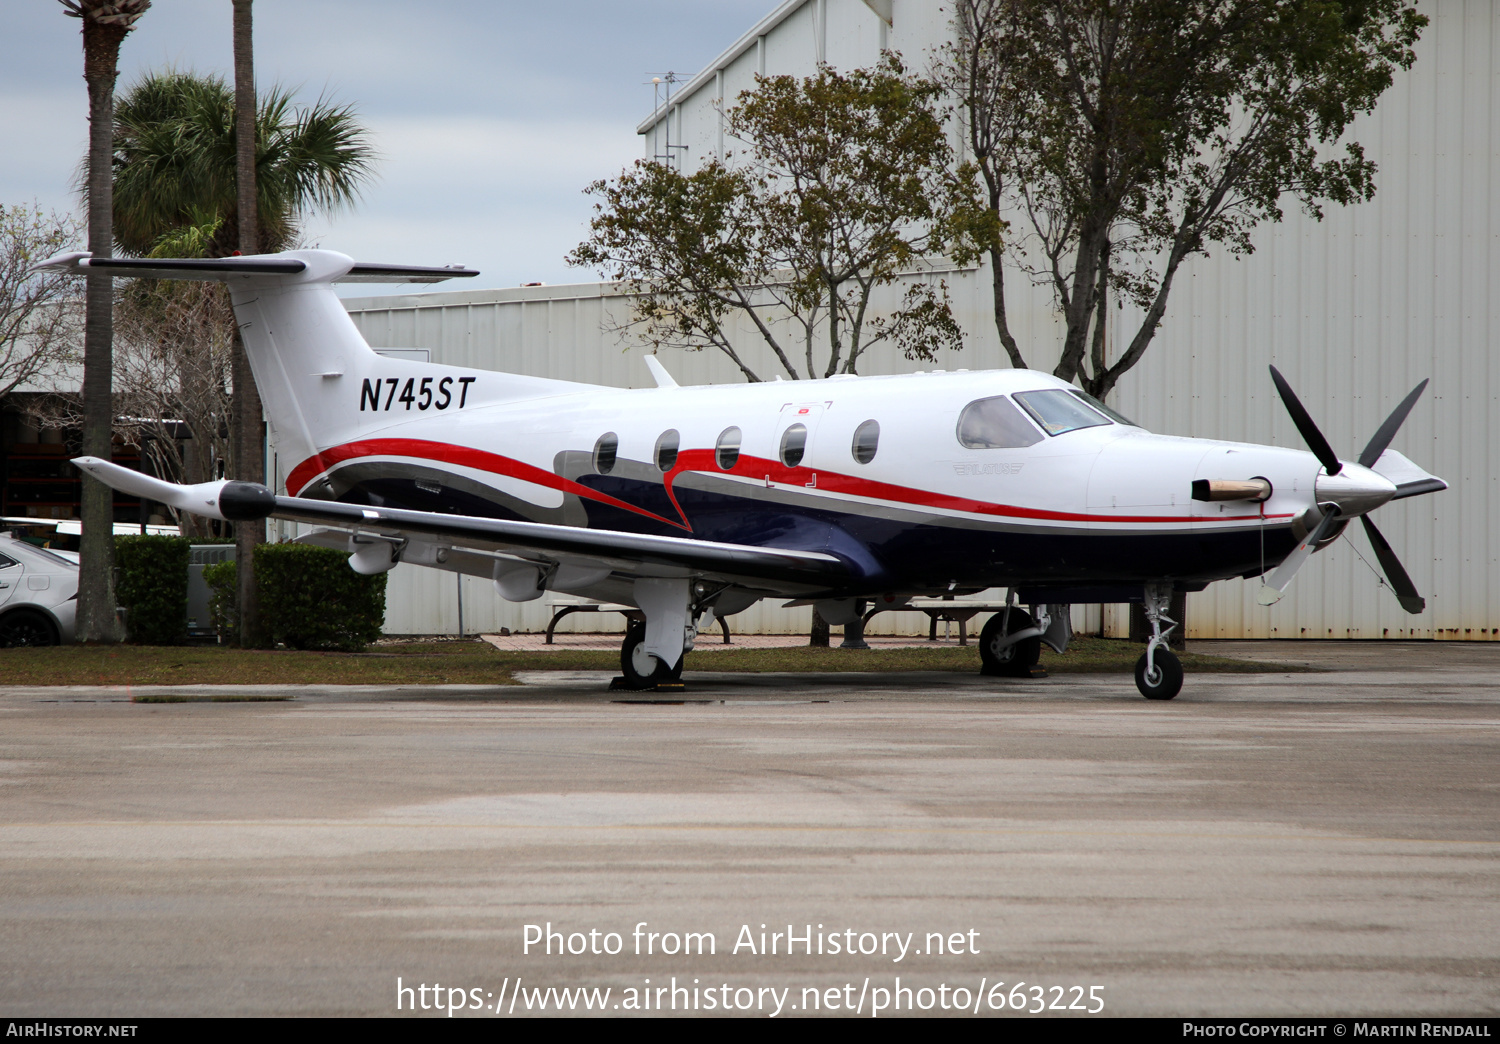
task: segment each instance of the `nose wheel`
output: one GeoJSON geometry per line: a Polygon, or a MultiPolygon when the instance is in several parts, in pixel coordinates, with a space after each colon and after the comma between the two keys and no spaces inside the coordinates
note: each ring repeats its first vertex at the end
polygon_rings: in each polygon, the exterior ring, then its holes
{"type": "Polygon", "coordinates": [[[1180,692],[1184,677],[1181,661],[1167,646],[1168,635],[1180,623],[1166,615],[1173,589],[1170,584],[1147,584],[1144,591],[1143,607],[1152,632],[1146,652],[1135,664],[1135,678],[1138,689],[1145,698],[1153,700],[1171,700],[1180,692]],[[1169,625],[1164,629],[1162,623],[1169,625]]]}
{"type": "Polygon", "coordinates": [[[1138,689],[1145,698],[1153,700],[1171,700],[1181,691],[1184,675],[1181,661],[1175,654],[1164,648],[1158,648],[1150,661],[1144,653],[1135,664],[1135,678],[1138,689]]]}

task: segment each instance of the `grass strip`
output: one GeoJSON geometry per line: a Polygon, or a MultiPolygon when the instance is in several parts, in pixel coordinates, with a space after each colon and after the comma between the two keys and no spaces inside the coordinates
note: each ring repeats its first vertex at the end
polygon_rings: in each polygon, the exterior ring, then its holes
{"type": "MultiPolygon", "coordinates": [[[[0,649],[0,684],[8,686],[91,685],[340,684],[416,685],[431,684],[514,684],[514,671],[563,670],[619,671],[619,654],[612,651],[501,651],[478,639],[386,642],[361,653],[246,650],[220,646],[152,647],[127,645],[0,649]]],[[[727,649],[688,656],[687,672],[889,672],[934,671],[978,672],[980,661],[977,646],[945,646],[852,650],[803,646],[767,649],[727,649]]],[[[1043,649],[1041,665],[1053,674],[1084,673],[1129,675],[1144,647],[1119,640],[1079,638],[1060,656],[1043,649]]],[[[1316,668],[1189,654],[1182,657],[1187,672],[1230,673],[1292,673],[1316,668]]],[[[191,697],[140,697],[141,702],[177,702],[191,697]]]]}

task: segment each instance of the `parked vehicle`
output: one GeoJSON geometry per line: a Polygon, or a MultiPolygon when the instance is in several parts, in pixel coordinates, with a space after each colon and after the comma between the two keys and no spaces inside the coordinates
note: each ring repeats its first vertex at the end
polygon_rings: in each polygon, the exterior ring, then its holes
{"type": "Polygon", "coordinates": [[[0,534],[0,648],[55,645],[74,640],[79,567],[76,553],[39,548],[7,532],[0,534]]]}

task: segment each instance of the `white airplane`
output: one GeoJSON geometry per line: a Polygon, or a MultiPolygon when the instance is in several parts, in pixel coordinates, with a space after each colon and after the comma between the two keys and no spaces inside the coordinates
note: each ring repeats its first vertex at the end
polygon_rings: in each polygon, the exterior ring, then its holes
{"type": "Polygon", "coordinates": [[[1275,602],[1307,559],[1359,516],[1402,607],[1420,613],[1425,603],[1367,513],[1391,500],[1447,488],[1389,445],[1426,383],[1407,395],[1354,462],[1340,461],[1282,377],[1271,371],[1282,398],[1312,451],[1154,435],[1055,377],[1027,369],[679,388],[654,357],[646,357],[658,387],[630,390],[384,358],[368,348],[332,288],[339,281],[437,281],[475,271],[360,264],[328,250],[212,260],[96,259],[72,252],[42,265],[129,276],[226,281],[280,455],[295,460],[283,497],[261,485],[227,480],[182,487],[87,456],[74,463],[113,488],[208,517],[240,521],[269,517],[332,526],[301,539],[350,551],[353,569],[371,575],[405,562],[490,578],[503,598],[524,602],[552,589],[637,606],[646,622],[629,627],[620,658],[628,683],[644,688],[677,678],[697,631],[768,596],[813,604],[830,624],[853,623],[874,600],[895,607],[912,597],[1007,587],[1007,606],[982,629],[980,649],[987,673],[1029,672],[1044,641],[1061,652],[1070,636],[1068,603],[1142,601],[1152,632],[1135,677],[1146,698],[1171,699],[1182,687],[1182,663],[1166,647],[1170,596],[1228,578],[1266,576],[1260,601],[1275,602]]]}

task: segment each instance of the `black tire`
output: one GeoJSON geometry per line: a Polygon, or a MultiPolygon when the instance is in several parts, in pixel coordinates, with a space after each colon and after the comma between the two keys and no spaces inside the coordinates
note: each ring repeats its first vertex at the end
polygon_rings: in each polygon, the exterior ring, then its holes
{"type": "Polygon", "coordinates": [[[684,657],[680,657],[675,667],[669,667],[662,661],[644,650],[646,623],[632,620],[628,625],[621,652],[621,669],[628,685],[633,688],[647,689],[660,684],[680,679],[684,657]]]}
{"type": "Polygon", "coordinates": [[[56,646],[60,643],[60,636],[56,627],[44,613],[35,610],[16,609],[0,618],[0,648],[56,646]]]}
{"type": "MultiPolygon", "coordinates": [[[[1041,640],[1039,636],[1024,639],[996,651],[993,646],[1005,636],[1001,631],[1005,616],[1004,610],[991,616],[982,629],[979,643],[983,675],[1027,676],[1040,659],[1041,640]]],[[[1035,626],[1028,611],[1012,608],[1009,615],[1009,633],[1035,626]]]]}
{"type": "Polygon", "coordinates": [[[1183,683],[1184,673],[1180,659],[1164,646],[1154,653],[1155,678],[1147,679],[1147,657],[1143,654],[1135,665],[1135,678],[1138,689],[1145,698],[1152,700],[1172,700],[1180,691],[1183,683]]]}

